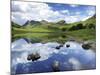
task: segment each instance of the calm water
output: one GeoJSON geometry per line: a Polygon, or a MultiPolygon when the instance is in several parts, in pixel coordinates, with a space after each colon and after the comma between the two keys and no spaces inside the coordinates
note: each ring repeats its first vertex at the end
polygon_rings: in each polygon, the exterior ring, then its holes
{"type": "Polygon", "coordinates": [[[53,71],[52,67],[51,67],[54,61],[58,61],[60,64],[59,69],[60,67],[60,71],[67,71],[80,70],[95,69],[96,67],[96,56],[95,52],[92,51],[94,50],[86,50],[81,47],[81,44],[80,44],[76,42],[69,41],[65,41],[65,42],[62,47],[59,50],[55,48],[61,44],[56,42],[39,43],[33,43],[29,42],[32,40],[28,40],[24,38],[25,39],[19,39],[13,42],[12,44],[12,48],[11,53],[12,53],[11,58],[12,56],[11,70],[13,71],[11,71],[13,75],[16,74],[21,74],[32,73],[49,72],[53,72],[53,71]],[[28,54],[32,53],[36,53],[37,51],[40,55],[42,57],[38,60],[33,62],[32,61],[28,61],[27,58],[28,54]],[[67,48],[66,45],[68,44],[71,46],[67,48]]]}

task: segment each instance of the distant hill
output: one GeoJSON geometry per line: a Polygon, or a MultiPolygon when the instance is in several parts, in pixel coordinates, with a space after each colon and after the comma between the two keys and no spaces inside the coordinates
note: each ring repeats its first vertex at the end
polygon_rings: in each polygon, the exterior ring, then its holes
{"type": "Polygon", "coordinates": [[[71,23],[67,23],[63,20],[56,22],[57,23],[52,22],[44,21],[46,20],[39,21],[29,20],[31,21],[28,20],[25,24],[21,26],[13,22],[12,23],[12,27],[17,27],[15,28],[21,27],[30,28],[30,29],[34,27],[36,28],[36,27],[50,29],[59,29],[57,30],[61,29],[65,29],[68,30],[72,27],[75,26],[73,27],[77,26],[77,28],[79,24],[81,24],[85,27],[82,28],[86,27],[84,28],[91,28],[91,27],[95,28],[96,24],[96,14],[94,15],[93,16],[89,18],[84,21],[77,22],[71,23]]]}
{"type": "Polygon", "coordinates": [[[39,25],[42,24],[38,21],[31,20],[30,22],[29,20],[22,26],[33,25],[39,25]]]}
{"type": "Polygon", "coordinates": [[[42,24],[48,24],[50,22],[43,20],[39,22],[42,24]]]}
{"type": "Polygon", "coordinates": [[[92,23],[90,24],[96,24],[96,14],[94,15],[88,19],[84,21],[83,22],[83,23],[88,24],[92,23]]]}
{"type": "Polygon", "coordinates": [[[85,26],[89,26],[87,25],[92,24],[96,25],[96,14],[94,15],[93,16],[89,18],[84,21],[77,22],[69,24],[73,26],[74,25],[80,24],[80,23],[84,25],[85,26]]]}
{"type": "Polygon", "coordinates": [[[65,20],[61,20],[56,23],[56,24],[63,25],[67,24],[65,20]]]}
{"type": "Polygon", "coordinates": [[[17,28],[22,27],[20,25],[14,22],[11,22],[12,27],[16,27],[17,28]]]}

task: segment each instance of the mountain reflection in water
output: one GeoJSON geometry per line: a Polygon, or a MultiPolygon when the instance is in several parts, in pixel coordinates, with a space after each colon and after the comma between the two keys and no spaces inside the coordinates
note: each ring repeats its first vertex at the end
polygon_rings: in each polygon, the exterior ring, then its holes
{"type": "Polygon", "coordinates": [[[95,69],[96,67],[96,56],[95,52],[92,51],[94,50],[86,50],[81,47],[82,44],[76,43],[78,42],[74,42],[70,41],[64,43],[62,47],[59,48],[61,49],[57,49],[55,48],[61,44],[56,42],[39,43],[30,43],[29,40],[25,39],[20,39],[18,40],[17,40],[12,43],[11,58],[12,58],[11,63],[12,61],[11,66],[11,70],[12,74],[23,74],[32,73],[49,72],[53,72],[52,65],[55,62],[53,61],[57,61],[61,64],[60,65],[59,67],[60,71],[65,71],[80,70],[95,69]],[[40,54],[41,58],[36,61],[32,62],[27,60],[27,56],[32,53],[36,53],[36,52],[40,54]],[[70,45],[70,47],[66,47],[66,45],[70,45]]]}

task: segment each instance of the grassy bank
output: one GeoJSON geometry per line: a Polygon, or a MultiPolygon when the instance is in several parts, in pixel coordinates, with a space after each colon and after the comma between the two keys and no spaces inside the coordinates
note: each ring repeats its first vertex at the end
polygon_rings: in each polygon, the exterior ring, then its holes
{"type": "Polygon", "coordinates": [[[56,41],[63,41],[61,42],[69,40],[71,38],[75,39],[77,41],[89,41],[87,40],[95,41],[96,37],[95,34],[96,36],[95,30],[93,29],[83,29],[79,30],[72,31],[60,32],[38,32],[30,31],[24,30],[26,31],[22,30],[21,29],[21,33],[19,29],[19,31],[17,30],[16,34],[13,35],[13,37],[14,39],[19,38],[28,38],[33,39],[31,38],[41,39],[43,41],[53,41],[51,40],[56,41]]]}

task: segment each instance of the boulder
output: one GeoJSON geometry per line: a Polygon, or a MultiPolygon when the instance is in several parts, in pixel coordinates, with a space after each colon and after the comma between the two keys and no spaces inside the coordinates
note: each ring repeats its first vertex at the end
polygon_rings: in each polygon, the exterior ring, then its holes
{"type": "Polygon", "coordinates": [[[57,49],[59,49],[64,46],[62,45],[60,45],[55,48],[57,49]]]}
{"type": "Polygon", "coordinates": [[[29,60],[30,62],[30,60],[34,61],[38,60],[41,56],[37,53],[34,54],[34,53],[30,54],[29,54],[27,58],[27,60],[29,60]]]}
{"type": "Polygon", "coordinates": [[[70,44],[66,44],[67,49],[69,46],[70,48],[70,44]]]}
{"type": "Polygon", "coordinates": [[[37,53],[33,56],[32,61],[34,61],[38,60],[41,56],[37,53]]]}
{"type": "Polygon", "coordinates": [[[31,55],[32,54],[28,55],[27,60],[31,60],[32,58],[31,59],[31,55]]]}
{"type": "Polygon", "coordinates": [[[91,48],[91,45],[88,43],[84,43],[86,44],[82,44],[82,48],[87,50],[91,48]]]}

